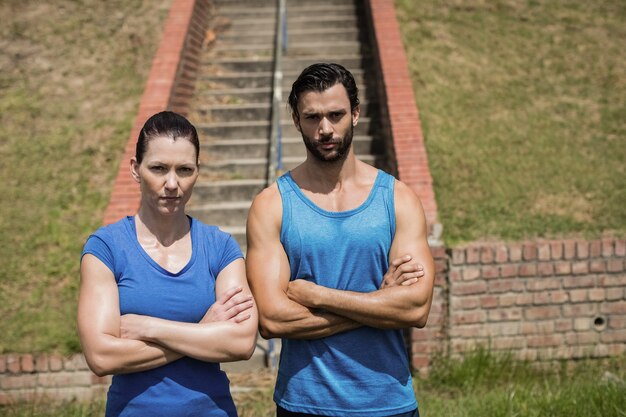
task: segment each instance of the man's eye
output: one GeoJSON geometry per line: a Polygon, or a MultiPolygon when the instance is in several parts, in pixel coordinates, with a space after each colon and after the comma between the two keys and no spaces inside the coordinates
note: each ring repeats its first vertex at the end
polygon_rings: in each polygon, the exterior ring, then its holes
{"type": "Polygon", "coordinates": [[[151,170],[157,172],[162,172],[166,169],[164,167],[160,166],[155,166],[151,167],[151,170]]]}

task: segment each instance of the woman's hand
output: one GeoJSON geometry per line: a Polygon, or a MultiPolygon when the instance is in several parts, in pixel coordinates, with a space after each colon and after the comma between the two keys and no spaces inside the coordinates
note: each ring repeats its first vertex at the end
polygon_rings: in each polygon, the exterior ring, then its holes
{"type": "Polygon", "coordinates": [[[203,323],[226,321],[230,320],[236,323],[240,323],[251,318],[251,309],[254,304],[253,299],[251,294],[246,295],[242,294],[243,288],[238,286],[229,289],[223,293],[210,308],[200,322],[203,323]]]}

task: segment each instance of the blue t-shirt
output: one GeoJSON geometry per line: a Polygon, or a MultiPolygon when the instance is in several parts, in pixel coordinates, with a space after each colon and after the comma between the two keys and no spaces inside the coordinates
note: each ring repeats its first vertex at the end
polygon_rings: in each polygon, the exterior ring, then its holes
{"type": "MultiPolygon", "coordinates": [[[[283,339],[277,383],[274,399],[279,406],[293,412],[333,416],[381,417],[412,411],[417,407],[402,330],[385,330],[364,326],[357,329],[318,339],[309,340],[283,339]]],[[[281,239],[290,263],[291,279],[305,279],[326,287],[366,293],[378,290],[388,266],[388,255],[395,234],[394,177],[379,170],[372,190],[364,203],[355,209],[341,212],[329,212],[319,207],[306,197],[292,178],[289,172],[280,177],[277,182],[281,196],[283,209],[281,239]]]]}
{"type": "MultiPolygon", "coordinates": [[[[129,216],[113,224],[101,228],[89,237],[84,247],[83,255],[88,253],[97,257],[113,272],[119,291],[120,314],[138,314],[183,322],[198,323],[215,300],[215,280],[222,269],[235,260],[242,257],[240,248],[231,236],[214,226],[208,226],[190,217],[190,227],[192,246],[192,255],[187,265],[180,272],[172,273],[164,269],[150,257],[137,240],[134,217],[129,216]]],[[[155,416],[172,417],[179,416],[218,417],[232,417],[237,415],[229,390],[229,380],[218,363],[204,362],[186,356],[176,361],[151,370],[114,376],[107,397],[106,416],[134,417],[155,416]]]]}

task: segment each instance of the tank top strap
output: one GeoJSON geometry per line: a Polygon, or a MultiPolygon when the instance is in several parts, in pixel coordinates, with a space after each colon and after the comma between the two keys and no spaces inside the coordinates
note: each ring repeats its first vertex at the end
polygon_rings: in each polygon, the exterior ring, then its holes
{"type": "MultiPolygon", "coordinates": [[[[278,187],[281,198],[282,206],[282,220],[281,224],[284,225],[288,224],[291,220],[292,197],[294,192],[293,184],[293,180],[288,172],[284,173],[284,174],[277,178],[276,182],[278,187]]],[[[281,226],[281,238],[283,233],[284,228],[281,226]]]]}
{"type": "Polygon", "coordinates": [[[381,194],[382,198],[387,214],[392,233],[395,237],[396,224],[395,213],[394,192],[395,184],[395,177],[379,169],[379,173],[377,179],[377,187],[381,188],[381,194]]]}

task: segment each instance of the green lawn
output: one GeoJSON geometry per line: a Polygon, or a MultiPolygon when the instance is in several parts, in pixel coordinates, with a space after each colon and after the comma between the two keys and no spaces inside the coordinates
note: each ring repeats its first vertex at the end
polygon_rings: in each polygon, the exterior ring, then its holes
{"type": "Polygon", "coordinates": [[[134,118],[170,2],[74,0],[37,1],[11,0],[0,2],[0,15],[4,17],[0,30],[0,177],[3,181],[0,206],[0,295],[0,352],[77,351],[79,347],[75,329],[75,315],[80,250],[88,234],[99,227],[115,173],[134,118]]]}
{"type": "Polygon", "coordinates": [[[420,1],[396,0],[397,7],[425,137],[445,242],[450,245],[481,239],[516,240],[537,237],[626,235],[626,47],[626,2],[610,0],[508,0],[420,1]]]}
{"type": "MultiPolygon", "coordinates": [[[[466,358],[463,362],[440,358],[436,360],[428,380],[416,378],[414,387],[419,404],[421,417],[626,417],[626,357],[603,361],[583,361],[572,364],[556,364],[540,369],[528,362],[518,362],[505,355],[495,356],[484,350],[479,350],[466,358]]],[[[32,404],[0,408],[0,414],[7,417],[82,417],[102,415],[103,402],[99,401],[87,405],[69,404],[52,407],[48,404],[32,404]]],[[[275,407],[272,401],[273,379],[264,378],[255,391],[237,393],[235,399],[240,417],[271,417],[275,415],[275,407]]],[[[260,380],[254,374],[247,378],[239,377],[239,384],[252,385],[260,380]]]]}

